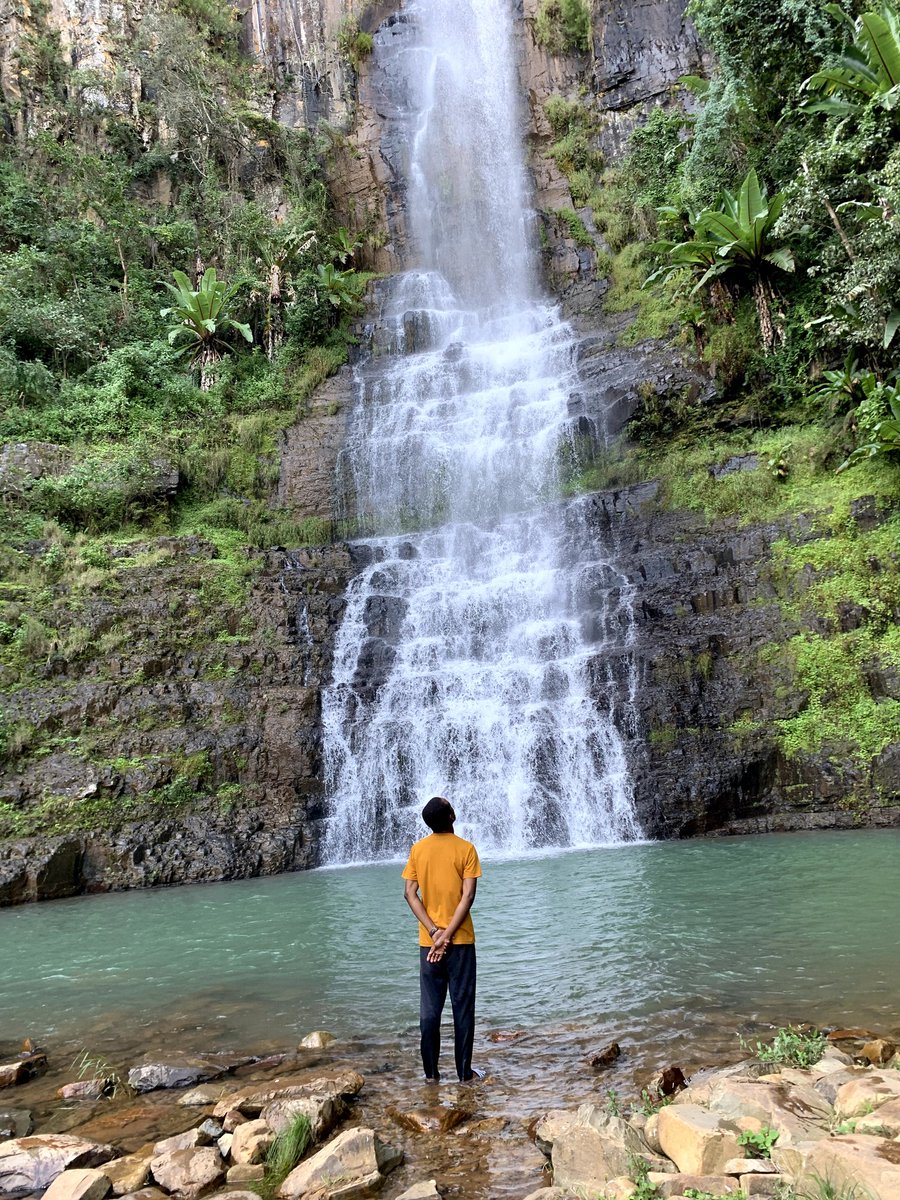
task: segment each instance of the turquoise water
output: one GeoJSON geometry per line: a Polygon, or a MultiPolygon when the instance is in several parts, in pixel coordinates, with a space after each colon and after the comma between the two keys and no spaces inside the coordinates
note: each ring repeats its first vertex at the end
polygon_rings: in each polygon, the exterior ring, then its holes
{"type": "MultiPolygon", "coordinates": [[[[479,953],[479,1012],[482,1030],[497,1026],[600,1031],[676,1045],[720,1027],[807,1020],[896,1028],[900,1020],[900,963],[895,936],[900,925],[899,830],[776,836],[627,846],[547,857],[485,863],[474,911],[479,953]]],[[[236,883],[82,898],[0,911],[0,1042],[22,1037],[90,1045],[107,1051],[163,1045],[248,1048],[287,1044],[311,1028],[327,1028],[340,1035],[390,1040],[408,1034],[417,1022],[416,926],[403,901],[399,864],[297,874],[236,883]]]]}

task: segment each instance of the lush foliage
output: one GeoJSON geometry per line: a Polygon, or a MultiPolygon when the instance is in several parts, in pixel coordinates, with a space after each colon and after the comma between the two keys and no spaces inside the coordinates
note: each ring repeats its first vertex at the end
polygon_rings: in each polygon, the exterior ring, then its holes
{"type": "Polygon", "coordinates": [[[560,54],[567,50],[589,51],[591,42],[591,22],[590,9],[587,0],[541,0],[536,16],[535,24],[537,40],[551,52],[560,54]]]}
{"type": "Polygon", "coordinates": [[[332,143],[267,118],[267,80],[240,59],[235,12],[222,0],[179,0],[147,12],[133,40],[124,26],[116,49],[117,73],[71,68],[39,2],[19,42],[17,99],[9,92],[0,116],[13,135],[0,145],[0,441],[50,443],[67,448],[58,465],[16,493],[5,532],[14,545],[25,537],[31,515],[54,520],[71,531],[233,529],[250,541],[292,540],[301,532],[269,505],[281,428],[303,415],[310,390],[345,360],[349,326],[368,278],[353,265],[362,242],[333,221],[323,168],[332,143]],[[129,72],[139,71],[147,98],[134,107],[129,72]]]}
{"type": "Polygon", "coordinates": [[[814,1029],[789,1027],[778,1029],[772,1043],[767,1046],[757,1042],[756,1055],[759,1061],[800,1068],[807,1068],[814,1065],[820,1060],[827,1046],[827,1037],[814,1029]]]}

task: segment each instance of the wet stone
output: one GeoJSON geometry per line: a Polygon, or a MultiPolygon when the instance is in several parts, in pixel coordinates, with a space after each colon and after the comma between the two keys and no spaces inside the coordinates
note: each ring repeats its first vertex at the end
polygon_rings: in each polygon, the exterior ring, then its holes
{"type": "Polygon", "coordinates": [[[31,1112],[26,1109],[0,1108],[0,1140],[24,1137],[31,1133],[34,1127],[31,1112]]]}

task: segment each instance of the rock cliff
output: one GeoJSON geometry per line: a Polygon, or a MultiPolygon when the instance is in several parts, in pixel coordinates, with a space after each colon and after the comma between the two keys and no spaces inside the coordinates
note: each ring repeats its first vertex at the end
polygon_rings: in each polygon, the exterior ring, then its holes
{"type": "MultiPolygon", "coordinates": [[[[130,547],[70,610],[71,624],[89,629],[89,644],[74,668],[50,654],[30,684],[7,699],[5,720],[28,735],[0,782],[0,800],[43,821],[44,836],[9,839],[0,850],[0,904],[105,889],[240,877],[313,865],[322,804],[320,700],[355,552],[346,545],[249,557],[233,587],[216,548],[195,538],[130,547]]],[[[773,683],[770,648],[782,645],[803,626],[793,604],[809,577],[787,577],[773,555],[773,543],[826,537],[813,520],[802,518],[746,527],[666,510],[653,483],[593,494],[567,503],[573,564],[597,544],[614,547],[635,622],[635,641],[615,660],[597,657],[597,703],[607,703],[610,678],[625,696],[631,671],[639,682],[633,702],[616,702],[630,753],[641,820],[648,836],[666,837],[897,821],[900,772],[896,745],[868,764],[832,746],[813,753],[784,753],[774,723],[789,717],[807,700],[788,676],[773,683]]],[[[369,266],[388,273],[405,260],[404,200],[400,167],[410,132],[392,77],[391,44],[404,35],[405,15],[394,3],[349,7],[338,0],[255,0],[238,5],[244,45],[267,75],[272,117],[289,124],[327,123],[340,131],[331,161],[336,201],[350,228],[383,230],[369,266]],[[348,16],[374,35],[374,51],[352,67],[336,42],[348,16]]],[[[537,0],[519,5],[521,62],[538,208],[552,212],[573,206],[568,183],[546,151],[551,135],[544,104],[551,94],[585,92],[598,118],[602,151],[613,160],[633,125],[703,59],[680,0],[595,5],[591,54],[550,56],[533,36],[537,0]]],[[[547,275],[581,330],[581,384],[570,405],[586,436],[618,431],[648,394],[710,394],[711,383],[680,349],[653,342],[621,346],[622,320],[603,313],[607,281],[597,272],[597,247],[579,246],[551,223],[545,226],[547,275]]],[[[336,516],[336,466],[352,391],[352,372],[347,369],[319,390],[308,415],[284,433],[278,499],[300,516],[336,516]]],[[[140,19],[141,8],[56,2],[46,17],[77,61],[110,75],[117,41],[140,19]]],[[[27,8],[12,14],[0,41],[0,83],[8,96],[17,90],[16,22],[33,19],[27,8]]],[[[600,585],[584,602],[583,620],[602,625],[609,598],[600,585]]],[[[141,80],[120,80],[106,101],[136,105],[141,80]]],[[[897,697],[897,680],[879,679],[871,687],[897,697]]],[[[371,661],[377,665],[379,633],[373,629],[371,661]]],[[[16,120],[34,119],[25,105],[16,120]]]]}

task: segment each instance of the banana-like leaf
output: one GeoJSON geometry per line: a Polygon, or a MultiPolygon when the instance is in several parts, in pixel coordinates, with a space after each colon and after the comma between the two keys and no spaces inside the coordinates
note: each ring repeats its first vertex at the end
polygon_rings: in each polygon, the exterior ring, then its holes
{"type": "Polygon", "coordinates": [[[900,326],[900,308],[894,308],[888,316],[885,326],[883,341],[883,346],[886,350],[891,344],[897,331],[900,326]]]}
{"type": "Polygon", "coordinates": [[[879,91],[886,91],[900,83],[900,41],[898,43],[896,22],[893,29],[884,16],[871,12],[861,14],[859,21],[859,38],[866,49],[871,68],[877,72],[879,81],[879,91]]]}
{"type": "Polygon", "coordinates": [[[741,241],[744,232],[737,219],[725,213],[706,210],[701,215],[698,222],[698,231],[708,235],[720,244],[727,243],[737,243],[741,241]]]}
{"type": "Polygon", "coordinates": [[[738,197],[738,207],[737,218],[742,226],[750,226],[756,219],[767,211],[767,206],[764,200],[756,171],[752,168],[747,174],[741,186],[738,197]]]}
{"type": "Polygon", "coordinates": [[[773,250],[764,256],[764,261],[768,262],[787,272],[794,272],[796,265],[793,253],[787,247],[781,247],[773,250]]]}

